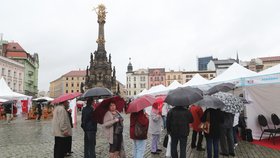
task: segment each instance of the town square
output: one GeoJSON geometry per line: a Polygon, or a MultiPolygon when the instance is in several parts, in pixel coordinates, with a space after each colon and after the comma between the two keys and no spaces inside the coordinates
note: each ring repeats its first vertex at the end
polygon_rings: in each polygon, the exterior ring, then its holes
{"type": "Polygon", "coordinates": [[[32,0],[13,0],[2,2],[0,7],[2,23],[0,27],[0,158],[72,158],[210,158],[226,157],[249,158],[280,158],[280,63],[279,30],[280,24],[278,20],[280,2],[275,0],[263,1],[248,0],[226,1],[215,0],[210,2],[193,0],[183,1],[166,1],[92,0],[75,1],[61,0],[40,1],[32,0]]]}

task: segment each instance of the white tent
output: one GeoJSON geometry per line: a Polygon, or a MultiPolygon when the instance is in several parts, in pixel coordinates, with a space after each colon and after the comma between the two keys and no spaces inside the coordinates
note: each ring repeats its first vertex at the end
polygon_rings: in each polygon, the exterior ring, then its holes
{"type": "Polygon", "coordinates": [[[2,103],[7,101],[9,100],[3,99],[0,98],[0,103],[2,103]]]}
{"type": "Polygon", "coordinates": [[[198,73],[194,75],[191,80],[190,80],[183,85],[184,86],[194,86],[208,84],[209,82],[210,81],[204,78],[199,74],[198,73]]]}
{"type": "Polygon", "coordinates": [[[276,65],[267,69],[264,70],[258,73],[258,74],[263,75],[271,74],[280,73],[280,64],[276,65]]]}
{"type": "Polygon", "coordinates": [[[165,85],[159,84],[161,85],[154,86],[149,89],[146,94],[157,95],[163,94],[167,94],[168,90],[167,87],[163,86],[165,85]]]}
{"type": "Polygon", "coordinates": [[[249,77],[252,76],[257,75],[257,73],[246,68],[236,63],[234,63],[226,70],[221,74],[215,78],[209,81],[209,83],[213,83],[228,82],[236,82],[236,84],[242,84],[239,82],[241,78],[249,77]]]}
{"type": "MultiPolygon", "coordinates": [[[[254,139],[259,139],[261,134],[261,130],[257,119],[259,114],[261,114],[265,116],[268,122],[270,127],[273,128],[273,125],[271,121],[271,114],[274,113],[278,115],[280,118],[280,105],[279,107],[280,99],[279,95],[280,93],[280,84],[274,83],[276,84],[260,84],[251,86],[247,86],[243,88],[245,92],[245,97],[247,98],[245,99],[249,101],[249,104],[246,104],[247,125],[247,129],[248,128],[252,129],[252,134],[254,139]]],[[[267,134],[262,137],[267,137],[267,134]]]]}
{"type": "Polygon", "coordinates": [[[18,93],[12,91],[7,84],[3,77],[0,80],[0,98],[7,99],[14,99],[27,98],[28,96],[18,93]]]}
{"type": "Polygon", "coordinates": [[[53,101],[55,99],[48,97],[37,97],[39,98],[33,99],[33,101],[42,100],[53,101]]]}
{"type": "Polygon", "coordinates": [[[172,90],[178,88],[178,87],[182,87],[184,85],[180,84],[177,80],[174,80],[167,88],[168,90],[172,90]]]}
{"type": "Polygon", "coordinates": [[[145,90],[141,90],[143,91],[136,96],[142,96],[146,94],[147,94],[148,90],[147,89],[143,89],[145,90]]]}

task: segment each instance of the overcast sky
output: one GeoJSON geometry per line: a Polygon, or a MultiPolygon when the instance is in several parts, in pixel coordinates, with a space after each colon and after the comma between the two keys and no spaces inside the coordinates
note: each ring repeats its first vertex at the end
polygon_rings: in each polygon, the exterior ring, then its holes
{"type": "Polygon", "coordinates": [[[222,59],[235,58],[238,50],[240,60],[249,60],[256,57],[280,55],[280,0],[274,0],[150,0],[32,0],[2,0],[0,7],[0,33],[4,34],[5,40],[18,42],[29,54],[38,53],[40,61],[39,78],[39,90],[49,90],[49,82],[72,70],[85,69],[89,65],[90,53],[95,51],[97,47],[96,41],[98,32],[97,14],[91,9],[102,2],[107,8],[107,18],[105,27],[106,52],[112,54],[112,63],[116,68],[117,79],[125,84],[125,74],[130,56],[134,69],[164,67],[168,70],[197,70],[197,57],[212,56],[222,59]]]}

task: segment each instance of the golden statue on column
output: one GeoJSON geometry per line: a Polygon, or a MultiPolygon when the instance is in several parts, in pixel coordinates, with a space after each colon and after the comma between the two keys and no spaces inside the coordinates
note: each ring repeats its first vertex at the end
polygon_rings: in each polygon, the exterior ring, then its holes
{"type": "Polygon", "coordinates": [[[105,22],[106,18],[106,12],[107,14],[105,5],[101,4],[100,5],[99,4],[97,8],[94,8],[95,11],[98,16],[98,22],[105,22]]]}

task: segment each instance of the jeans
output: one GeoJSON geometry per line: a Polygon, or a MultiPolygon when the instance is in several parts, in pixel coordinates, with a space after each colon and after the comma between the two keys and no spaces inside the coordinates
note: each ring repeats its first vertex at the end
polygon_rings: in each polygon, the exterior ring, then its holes
{"type": "Polygon", "coordinates": [[[65,151],[66,141],[65,137],[55,137],[54,153],[54,158],[64,158],[65,151]]]}
{"type": "Polygon", "coordinates": [[[230,154],[234,153],[234,147],[233,136],[233,132],[232,128],[221,128],[220,142],[221,148],[221,152],[225,154],[230,154]]]}
{"type": "Polygon", "coordinates": [[[202,132],[198,132],[194,130],[193,129],[192,138],[191,147],[193,148],[197,147],[197,149],[201,149],[202,148],[202,144],[203,138],[202,132]],[[199,134],[198,139],[197,145],[196,146],[197,134],[199,134]]]}
{"type": "Polygon", "coordinates": [[[166,129],[166,116],[162,116],[163,128],[166,129]]]}
{"type": "Polygon", "coordinates": [[[144,154],[146,145],[146,140],[134,140],[134,149],[133,158],[144,158],[144,154]]]}
{"type": "Polygon", "coordinates": [[[152,139],[151,148],[151,152],[157,152],[159,139],[160,135],[158,134],[152,134],[152,139]]]}
{"type": "Polygon", "coordinates": [[[171,157],[174,158],[178,158],[177,146],[179,141],[180,141],[180,158],[186,158],[186,151],[187,141],[187,137],[181,137],[171,136],[171,157]]]}
{"type": "Polygon", "coordinates": [[[233,132],[234,144],[238,143],[237,134],[238,136],[238,126],[237,125],[233,127],[233,132]]]}
{"type": "Polygon", "coordinates": [[[219,154],[218,156],[219,152],[219,140],[218,138],[214,138],[206,137],[207,149],[207,158],[212,158],[212,145],[214,148],[214,158],[218,158],[219,154]]]}
{"type": "Polygon", "coordinates": [[[92,131],[85,131],[84,136],[84,158],[96,158],[95,148],[96,142],[96,132],[92,131]]]}

